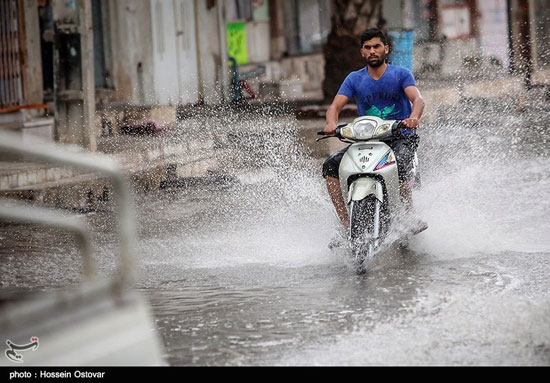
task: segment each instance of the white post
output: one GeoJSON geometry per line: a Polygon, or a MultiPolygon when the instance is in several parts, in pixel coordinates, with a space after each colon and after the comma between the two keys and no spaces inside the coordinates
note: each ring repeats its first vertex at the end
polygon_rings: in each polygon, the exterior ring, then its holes
{"type": "Polygon", "coordinates": [[[227,45],[226,28],[226,24],[224,15],[223,0],[217,0],[216,6],[217,8],[217,15],[219,31],[220,47],[221,68],[220,69],[221,88],[222,102],[229,102],[228,91],[228,52],[227,45]]]}

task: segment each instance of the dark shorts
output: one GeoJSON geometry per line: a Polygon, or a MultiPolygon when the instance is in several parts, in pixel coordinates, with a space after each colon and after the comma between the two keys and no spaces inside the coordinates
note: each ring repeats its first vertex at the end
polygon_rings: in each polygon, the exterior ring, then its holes
{"type": "MultiPolygon", "coordinates": [[[[411,170],[413,166],[414,155],[418,147],[419,138],[416,134],[402,138],[383,141],[389,145],[394,152],[397,160],[398,172],[400,181],[407,181],[411,170]]],[[[323,177],[327,177],[339,178],[339,174],[338,172],[340,163],[345,152],[348,150],[349,146],[331,155],[323,164],[323,177]]]]}

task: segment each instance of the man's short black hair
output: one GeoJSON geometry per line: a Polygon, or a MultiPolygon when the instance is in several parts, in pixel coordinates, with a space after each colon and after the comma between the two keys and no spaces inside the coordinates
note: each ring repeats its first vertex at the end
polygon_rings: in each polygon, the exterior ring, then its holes
{"type": "Polygon", "coordinates": [[[361,47],[363,46],[364,42],[372,39],[373,38],[379,37],[383,44],[387,46],[387,39],[385,34],[379,29],[375,28],[365,30],[360,36],[361,42],[361,47]]]}

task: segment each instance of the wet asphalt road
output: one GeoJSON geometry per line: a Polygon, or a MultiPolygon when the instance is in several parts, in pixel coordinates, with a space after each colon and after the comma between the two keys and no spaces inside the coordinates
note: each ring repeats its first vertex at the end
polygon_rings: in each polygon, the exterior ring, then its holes
{"type": "MultiPolygon", "coordinates": [[[[269,127],[269,132],[238,140],[231,163],[227,164],[228,179],[211,177],[183,187],[176,187],[137,196],[140,239],[138,246],[140,273],[136,286],[150,299],[156,324],[164,341],[166,361],[172,365],[550,365],[550,306],[548,273],[550,269],[550,161],[547,144],[550,135],[544,110],[530,116],[496,106],[486,108],[486,119],[473,111],[456,120],[441,120],[423,127],[420,149],[422,188],[414,192],[417,212],[431,225],[429,229],[412,240],[407,248],[394,247],[379,255],[367,275],[356,275],[350,266],[345,249],[330,251],[327,246],[338,225],[319,173],[322,159],[337,148],[337,143],[314,144],[314,133],[323,121],[296,121],[288,116],[243,120],[240,130],[252,129],[256,123],[269,127]]],[[[46,288],[79,281],[80,260],[67,235],[17,226],[0,227],[2,289],[46,288]]],[[[99,244],[98,255],[103,273],[114,270],[111,214],[98,212],[87,215],[99,244]]]]}

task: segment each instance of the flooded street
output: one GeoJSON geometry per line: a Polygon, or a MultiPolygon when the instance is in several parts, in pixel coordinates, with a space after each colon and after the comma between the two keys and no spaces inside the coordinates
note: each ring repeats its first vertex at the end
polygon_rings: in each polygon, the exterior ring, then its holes
{"type": "MultiPolygon", "coordinates": [[[[243,134],[227,135],[228,124],[209,120],[210,134],[231,150],[223,169],[230,177],[209,177],[136,197],[140,239],[137,247],[140,266],[137,288],[149,298],[157,325],[164,341],[166,361],[171,365],[550,365],[550,218],[550,160],[548,111],[543,109],[528,114],[496,105],[463,113],[454,108],[436,123],[422,126],[420,151],[422,187],[414,192],[416,211],[431,227],[413,239],[407,248],[393,247],[378,256],[367,275],[357,275],[350,266],[345,249],[329,250],[327,245],[336,232],[337,220],[320,174],[322,160],[340,145],[336,142],[314,143],[315,131],[322,128],[323,120],[298,121],[290,117],[265,117],[240,120],[234,130],[243,134]]],[[[81,261],[68,235],[8,224],[0,227],[2,290],[57,287],[80,280],[81,261]]],[[[114,268],[111,216],[107,211],[86,214],[99,244],[97,257],[102,271],[108,275],[114,268]]]]}

